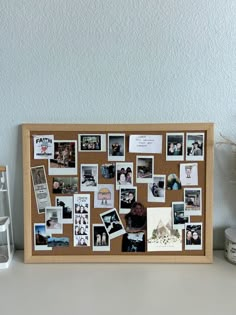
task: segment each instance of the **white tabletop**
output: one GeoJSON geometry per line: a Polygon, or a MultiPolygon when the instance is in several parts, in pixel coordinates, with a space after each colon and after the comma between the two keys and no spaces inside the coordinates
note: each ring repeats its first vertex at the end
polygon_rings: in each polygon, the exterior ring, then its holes
{"type": "Polygon", "coordinates": [[[39,315],[54,314],[58,315],[85,314],[105,315],[128,314],[188,314],[192,315],[207,314],[236,315],[235,295],[236,289],[236,266],[229,263],[224,259],[223,251],[214,251],[214,264],[33,264],[23,264],[23,251],[17,251],[8,270],[0,270],[0,314],[28,314],[39,315]]]}

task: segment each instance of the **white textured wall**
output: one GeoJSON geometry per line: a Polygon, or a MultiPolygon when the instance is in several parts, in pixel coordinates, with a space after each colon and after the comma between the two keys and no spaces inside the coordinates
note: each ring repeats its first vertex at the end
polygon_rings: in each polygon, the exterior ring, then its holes
{"type": "MultiPolygon", "coordinates": [[[[23,248],[23,225],[21,124],[26,122],[109,123],[211,122],[215,122],[215,138],[219,141],[219,132],[236,139],[236,0],[230,0],[116,0],[1,0],[0,5],[0,119],[1,125],[0,142],[1,146],[0,163],[9,165],[10,173],[15,239],[18,248],[23,248]]],[[[223,248],[223,231],[226,226],[236,225],[236,186],[232,185],[232,169],[236,168],[235,159],[229,147],[215,149],[214,248],[223,248]]]]}

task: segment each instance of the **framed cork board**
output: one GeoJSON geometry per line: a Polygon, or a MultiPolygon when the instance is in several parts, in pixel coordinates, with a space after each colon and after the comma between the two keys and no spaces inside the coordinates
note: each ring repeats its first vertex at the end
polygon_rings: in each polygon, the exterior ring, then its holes
{"type": "Polygon", "coordinates": [[[23,150],[24,221],[24,263],[102,262],[145,263],[211,263],[213,255],[212,242],[213,172],[213,138],[214,127],[213,123],[200,123],[174,124],[22,124],[23,150]]]}

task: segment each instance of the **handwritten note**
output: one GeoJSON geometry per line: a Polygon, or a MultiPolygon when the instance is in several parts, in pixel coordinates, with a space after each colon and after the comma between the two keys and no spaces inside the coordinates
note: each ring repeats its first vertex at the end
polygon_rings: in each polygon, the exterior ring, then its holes
{"type": "Polygon", "coordinates": [[[130,135],[129,140],[129,152],[136,153],[157,153],[161,154],[162,152],[162,136],[160,135],[130,135]]]}

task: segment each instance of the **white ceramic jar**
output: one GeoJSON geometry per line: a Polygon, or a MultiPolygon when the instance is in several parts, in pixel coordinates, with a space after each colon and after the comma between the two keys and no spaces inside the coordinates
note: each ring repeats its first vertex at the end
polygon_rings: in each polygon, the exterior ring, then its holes
{"type": "Polygon", "coordinates": [[[225,256],[228,261],[234,264],[236,264],[236,228],[227,228],[225,231],[225,256]]]}

